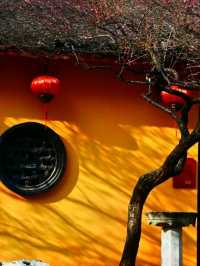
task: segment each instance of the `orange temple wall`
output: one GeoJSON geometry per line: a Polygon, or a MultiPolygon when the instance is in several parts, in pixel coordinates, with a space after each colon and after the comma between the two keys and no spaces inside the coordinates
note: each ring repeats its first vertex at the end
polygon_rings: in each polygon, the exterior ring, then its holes
{"type": "MultiPolygon", "coordinates": [[[[49,119],[46,124],[60,135],[65,144],[68,156],[66,173],[61,183],[53,190],[37,197],[23,198],[8,190],[4,185],[0,183],[0,244],[1,250],[0,261],[8,261],[22,258],[43,260],[53,266],[118,266],[125,239],[127,215],[127,207],[131,193],[139,176],[160,166],[167,155],[178,141],[174,122],[164,113],[144,101],[141,96],[144,89],[137,86],[130,86],[118,80],[113,72],[109,70],[85,70],[76,65],[61,61],[57,61],[52,64],[51,68],[62,81],[61,93],[55,98],[49,106],[49,119]]],[[[43,123],[43,106],[30,92],[31,79],[40,74],[37,60],[17,58],[1,57],[0,64],[0,134],[11,126],[27,121],[35,121],[43,123]]],[[[145,205],[144,212],[151,211],[196,211],[196,190],[173,189],[171,179],[152,191],[145,205]]],[[[160,229],[148,225],[144,218],[142,229],[142,235],[138,257],[137,266],[155,266],[160,265],[160,229]]],[[[189,227],[184,230],[184,266],[190,266],[195,265],[196,245],[196,228],[189,227]]],[[[195,146],[188,152],[191,157],[197,158],[197,147],[195,146]]],[[[191,128],[195,119],[195,109],[191,117],[191,128]]]]}

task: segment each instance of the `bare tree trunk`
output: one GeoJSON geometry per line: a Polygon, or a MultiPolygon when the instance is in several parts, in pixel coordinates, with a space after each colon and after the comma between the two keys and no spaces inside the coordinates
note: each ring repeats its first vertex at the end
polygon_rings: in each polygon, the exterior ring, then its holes
{"type": "Polygon", "coordinates": [[[127,237],[122,257],[120,264],[120,266],[131,266],[135,265],[135,262],[138,250],[141,232],[141,223],[143,206],[148,195],[150,191],[148,187],[148,183],[153,183],[153,179],[155,179],[162,175],[162,171],[158,170],[151,173],[141,177],[137,183],[130,201],[128,209],[128,216],[127,233],[127,237]]]}
{"type": "Polygon", "coordinates": [[[142,213],[143,207],[148,195],[154,187],[162,183],[168,179],[172,176],[177,175],[182,170],[185,160],[187,156],[187,150],[196,143],[200,140],[200,123],[198,123],[196,127],[190,135],[183,120],[180,120],[179,126],[181,131],[182,137],[179,143],[173,150],[169,155],[163,164],[161,168],[140,177],[133,191],[130,201],[128,210],[128,214],[127,235],[125,244],[121,260],[119,266],[133,266],[135,265],[139,244],[141,233],[141,227],[142,213]]]}

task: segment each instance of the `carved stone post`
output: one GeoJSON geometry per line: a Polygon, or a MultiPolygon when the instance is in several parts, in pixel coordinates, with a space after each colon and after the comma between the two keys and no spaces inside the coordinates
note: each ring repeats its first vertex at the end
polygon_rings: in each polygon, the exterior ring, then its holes
{"type": "Polygon", "coordinates": [[[196,213],[174,212],[150,212],[146,214],[149,224],[162,227],[161,236],[161,266],[182,266],[182,227],[191,225],[195,225],[197,215],[196,213]]]}

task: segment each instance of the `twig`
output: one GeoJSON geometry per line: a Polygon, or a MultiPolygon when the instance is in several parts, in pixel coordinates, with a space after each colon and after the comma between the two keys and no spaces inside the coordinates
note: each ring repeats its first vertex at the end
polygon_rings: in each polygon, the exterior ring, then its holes
{"type": "Polygon", "coordinates": [[[77,64],[80,64],[78,56],[73,45],[71,45],[72,51],[73,54],[77,62],[77,64]]]}

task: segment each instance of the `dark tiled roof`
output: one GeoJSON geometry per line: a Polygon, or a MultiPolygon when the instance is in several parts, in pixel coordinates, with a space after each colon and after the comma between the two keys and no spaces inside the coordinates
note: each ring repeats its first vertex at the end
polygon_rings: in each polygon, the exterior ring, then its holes
{"type": "Polygon", "coordinates": [[[92,53],[116,53],[116,46],[113,39],[105,32],[98,29],[98,33],[95,26],[92,25],[86,16],[82,16],[81,12],[77,12],[77,9],[69,6],[66,1],[53,1],[10,0],[0,0],[0,51],[13,51],[18,53],[43,54],[64,54],[75,51],[77,52],[92,53]]]}
{"type": "Polygon", "coordinates": [[[191,60],[191,57],[199,61],[200,41],[200,14],[200,5],[197,0],[193,7],[187,7],[184,0],[171,1],[161,0],[151,0],[147,1],[137,0],[133,1],[127,0],[101,0],[97,1],[81,0],[0,0],[0,51],[9,51],[26,54],[37,55],[58,55],[63,56],[70,53],[109,54],[115,55],[125,51],[126,47],[130,48],[129,58],[134,58],[134,55],[141,56],[143,60],[151,58],[149,50],[154,47],[160,58],[164,58],[169,62],[176,60],[191,60]],[[103,23],[97,24],[95,20],[99,15],[95,17],[95,13],[92,7],[87,4],[95,2],[98,8],[104,4],[100,9],[103,15],[103,23]],[[114,6],[114,3],[122,3],[121,6],[114,6]]]}

